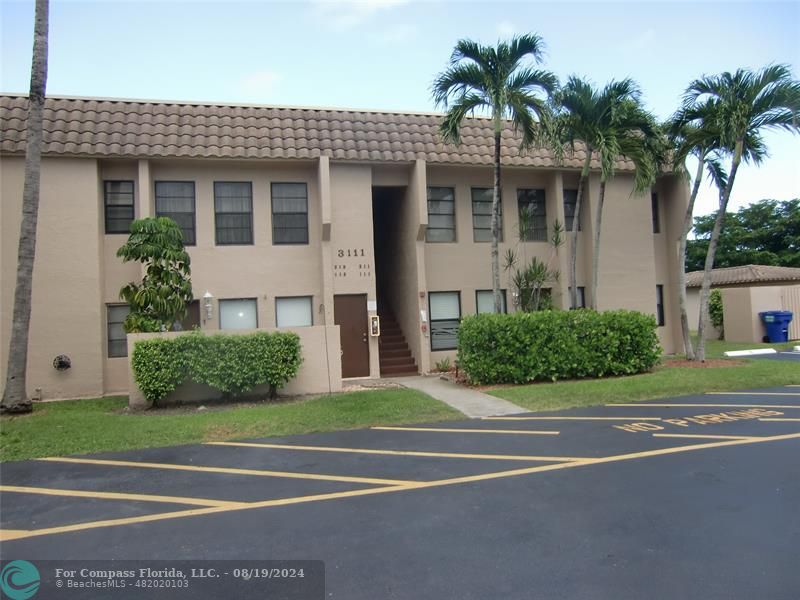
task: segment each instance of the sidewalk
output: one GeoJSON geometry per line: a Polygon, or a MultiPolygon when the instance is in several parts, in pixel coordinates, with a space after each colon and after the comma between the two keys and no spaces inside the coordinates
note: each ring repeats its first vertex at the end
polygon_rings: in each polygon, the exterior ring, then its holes
{"type": "Polygon", "coordinates": [[[434,398],[443,402],[472,418],[523,413],[530,411],[507,401],[467,388],[463,387],[441,378],[437,375],[417,376],[397,378],[390,380],[400,385],[423,392],[434,398]]]}

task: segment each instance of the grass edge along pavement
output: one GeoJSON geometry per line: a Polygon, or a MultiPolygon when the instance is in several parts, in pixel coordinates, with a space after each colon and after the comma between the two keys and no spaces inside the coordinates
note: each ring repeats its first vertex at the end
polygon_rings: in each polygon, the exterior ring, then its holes
{"type": "Polygon", "coordinates": [[[514,386],[505,386],[486,389],[485,393],[501,398],[533,411],[552,410],[590,406],[612,402],[619,403],[703,393],[713,391],[729,391],[786,385],[800,383],[800,369],[797,362],[788,362],[763,359],[722,359],[725,351],[759,348],[774,348],[778,350],[790,350],[793,344],[732,343],[723,341],[708,340],[707,357],[721,365],[702,368],[683,366],[669,366],[670,360],[683,357],[665,357],[664,362],[650,373],[612,378],[570,381],[546,382],[514,386]]]}
{"type": "Polygon", "coordinates": [[[228,440],[363,428],[378,425],[397,425],[464,418],[462,414],[425,394],[409,389],[392,389],[357,391],[286,402],[222,407],[218,409],[135,413],[126,413],[127,398],[117,397],[35,403],[33,414],[17,416],[0,417],[0,461],[23,460],[49,456],[123,450],[228,440]]]}

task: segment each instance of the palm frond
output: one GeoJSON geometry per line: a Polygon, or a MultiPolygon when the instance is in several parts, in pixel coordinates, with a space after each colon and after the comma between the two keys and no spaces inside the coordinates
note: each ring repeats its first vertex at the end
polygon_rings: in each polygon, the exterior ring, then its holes
{"type": "Polygon", "coordinates": [[[487,103],[486,99],[481,95],[474,93],[468,93],[459,97],[453,101],[440,126],[440,134],[446,142],[451,142],[455,144],[460,144],[460,127],[463,120],[467,115],[482,107],[491,109],[491,105],[487,103]]]}

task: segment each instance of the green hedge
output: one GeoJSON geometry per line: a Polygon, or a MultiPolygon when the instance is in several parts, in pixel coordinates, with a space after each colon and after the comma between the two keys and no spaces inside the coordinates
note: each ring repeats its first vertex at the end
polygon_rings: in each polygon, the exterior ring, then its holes
{"type": "Polygon", "coordinates": [[[237,396],[247,392],[259,385],[269,384],[272,395],[296,375],[302,360],[299,336],[291,332],[263,332],[239,335],[222,334],[210,335],[196,332],[172,338],[155,338],[136,342],[131,359],[135,379],[145,398],[151,402],[157,402],[165,397],[182,383],[189,380],[209,385],[226,395],[237,396]]]}
{"type": "Polygon", "coordinates": [[[531,313],[497,314],[484,314],[466,317],[460,325],[458,336],[458,354],[459,368],[463,370],[470,381],[475,384],[524,383],[540,380],[551,380],[633,374],[650,370],[658,361],[661,353],[656,332],[657,324],[653,316],[631,311],[611,311],[599,313],[591,310],[543,311],[531,313]]]}

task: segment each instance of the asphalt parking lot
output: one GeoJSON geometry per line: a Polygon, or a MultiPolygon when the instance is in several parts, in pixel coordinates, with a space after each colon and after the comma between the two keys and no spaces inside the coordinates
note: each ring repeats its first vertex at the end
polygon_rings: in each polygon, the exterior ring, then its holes
{"type": "MultiPolygon", "coordinates": [[[[797,600],[800,590],[800,385],[482,419],[143,450],[2,464],[0,503],[3,560],[92,559],[202,560],[320,560],[325,562],[326,599],[482,599],[505,598],[535,599],[746,598],[797,600]]],[[[128,597],[118,589],[111,598],[128,597]]]]}

